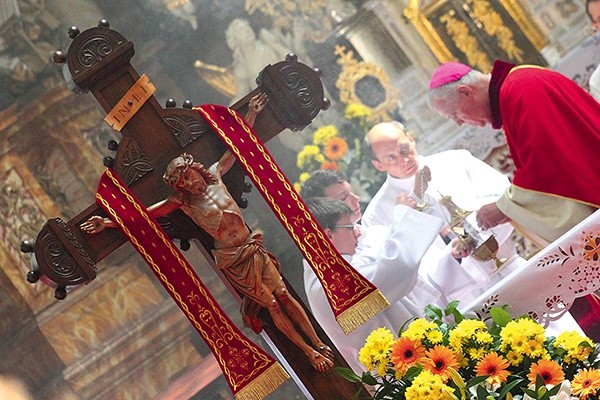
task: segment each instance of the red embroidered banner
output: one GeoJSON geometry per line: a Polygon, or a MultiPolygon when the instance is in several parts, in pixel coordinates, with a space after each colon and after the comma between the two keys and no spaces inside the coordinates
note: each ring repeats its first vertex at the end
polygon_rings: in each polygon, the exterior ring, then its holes
{"type": "Polygon", "coordinates": [[[261,400],[289,378],[280,364],[249,340],[232,322],[222,310],[190,265],[171,240],[135,196],[111,170],[107,170],[101,178],[96,196],[97,201],[124,233],[134,247],[149,265],[161,283],[207,344],[218,362],[236,400],[261,400]]]}
{"type": "Polygon", "coordinates": [[[252,129],[239,114],[229,108],[217,105],[203,105],[196,108],[226,144],[242,165],[249,176],[313,269],[323,287],[336,319],[345,333],[350,332],[387,307],[389,303],[378,289],[345,261],[324,234],[293,187],[252,129]]]}

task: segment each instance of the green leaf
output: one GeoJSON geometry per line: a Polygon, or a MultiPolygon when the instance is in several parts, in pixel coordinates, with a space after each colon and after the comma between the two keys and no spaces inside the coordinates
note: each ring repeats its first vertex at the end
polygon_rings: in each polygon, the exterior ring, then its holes
{"type": "Polygon", "coordinates": [[[480,385],[481,386],[477,386],[476,391],[477,396],[477,400],[486,400],[489,393],[484,387],[480,385]]]}
{"type": "Polygon", "coordinates": [[[369,372],[364,372],[362,376],[362,382],[369,385],[373,386],[378,384],[378,382],[376,378],[372,376],[369,372]]]}
{"type": "MultiPolygon", "coordinates": [[[[505,385],[502,390],[499,394],[499,399],[502,399],[505,395],[507,399],[508,400],[509,399],[510,391],[514,388],[520,385],[525,382],[525,379],[517,379],[505,385]]],[[[511,397],[512,399],[512,394],[511,397]]]]}
{"type": "Polygon", "coordinates": [[[433,321],[440,324],[443,316],[441,308],[435,305],[430,304],[426,306],[424,311],[426,316],[433,320],[433,321]]]}
{"type": "Polygon", "coordinates": [[[446,307],[444,311],[446,316],[453,315],[456,310],[457,312],[458,308],[459,300],[454,300],[450,302],[449,302],[446,307]]]}
{"type": "Polygon", "coordinates": [[[498,326],[503,327],[511,321],[513,320],[512,316],[504,309],[499,307],[492,307],[490,310],[490,314],[493,320],[498,326]]]}
{"type": "Polygon", "coordinates": [[[488,376],[479,376],[471,379],[466,383],[466,388],[469,388],[478,384],[486,380],[488,376]]]}
{"type": "Polygon", "coordinates": [[[360,382],[362,381],[360,377],[350,369],[349,368],[341,367],[337,367],[334,369],[336,373],[347,380],[351,382],[360,382]]]}

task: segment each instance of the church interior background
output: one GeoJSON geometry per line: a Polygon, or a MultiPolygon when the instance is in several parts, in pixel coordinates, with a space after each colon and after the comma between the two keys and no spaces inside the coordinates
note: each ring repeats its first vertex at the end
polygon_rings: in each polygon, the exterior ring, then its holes
{"type": "MultiPolygon", "coordinates": [[[[426,104],[426,84],[438,62],[456,59],[488,71],[494,58],[551,66],[564,72],[583,86],[600,59],[598,40],[592,36],[583,0],[464,0],[371,0],[367,1],[239,0],[0,0],[0,171],[1,175],[0,310],[0,373],[21,378],[35,399],[233,399],[208,349],[136,253],[126,245],[101,262],[99,276],[89,284],[72,290],[64,301],[55,300],[51,289],[41,283],[29,284],[24,277],[30,268],[29,256],[19,251],[20,241],[33,239],[45,220],[58,216],[68,219],[93,202],[98,179],[104,169],[103,158],[112,155],[106,144],[119,136],[103,122],[104,115],[90,94],[75,94],[68,89],[60,67],[51,61],[52,52],[68,48],[67,30],[73,25],[82,30],[96,26],[102,18],[136,45],[132,63],[137,70],[148,75],[157,88],[155,96],[162,105],[169,97],[178,102],[231,104],[255,87],[254,78],[268,64],[282,60],[292,51],[302,62],[322,71],[324,88],[332,106],[301,132],[285,131],[267,145],[291,181],[298,183],[304,173],[328,161],[330,167],[346,170],[365,204],[381,181],[360,157],[360,139],[369,125],[380,120],[400,120],[413,132],[422,155],[453,148],[465,148],[509,175],[511,167],[501,132],[457,126],[433,113],[426,104]],[[320,129],[336,129],[345,142],[342,155],[319,147],[320,158],[314,156],[313,135],[320,129]]],[[[250,205],[244,212],[251,229],[266,231],[266,247],[279,256],[284,274],[303,297],[301,256],[255,190],[247,195],[250,205]]],[[[184,253],[230,317],[242,327],[238,305],[195,246],[184,253]]],[[[303,399],[302,391],[291,381],[272,394],[273,398],[303,399]]],[[[520,238],[522,253],[536,251],[520,238]]],[[[268,344],[255,334],[252,339],[268,350],[268,344]]]]}

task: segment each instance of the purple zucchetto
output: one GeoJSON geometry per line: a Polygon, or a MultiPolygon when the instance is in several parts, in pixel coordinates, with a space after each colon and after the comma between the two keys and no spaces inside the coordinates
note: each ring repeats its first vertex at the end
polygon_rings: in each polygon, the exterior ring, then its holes
{"type": "Polygon", "coordinates": [[[472,68],[464,64],[457,62],[447,62],[442,64],[436,69],[432,75],[429,85],[430,90],[447,84],[453,82],[457,81],[460,79],[472,70],[472,68]]]}

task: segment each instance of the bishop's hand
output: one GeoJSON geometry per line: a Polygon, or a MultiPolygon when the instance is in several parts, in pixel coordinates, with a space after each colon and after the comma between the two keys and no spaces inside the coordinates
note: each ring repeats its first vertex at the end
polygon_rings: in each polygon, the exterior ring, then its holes
{"type": "Polygon", "coordinates": [[[90,234],[96,234],[100,232],[105,229],[106,225],[105,219],[100,216],[92,216],[87,220],[80,225],[81,229],[90,234]]]}
{"type": "Polygon", "coordinates": [[[510,218],[503,213],[498,208],[495,203],[491,203],[481,207],[476,214],[476,221],[478,225],[482,230],[486,230],[494,227],[500,224],[510,221],[510,218]]]}

